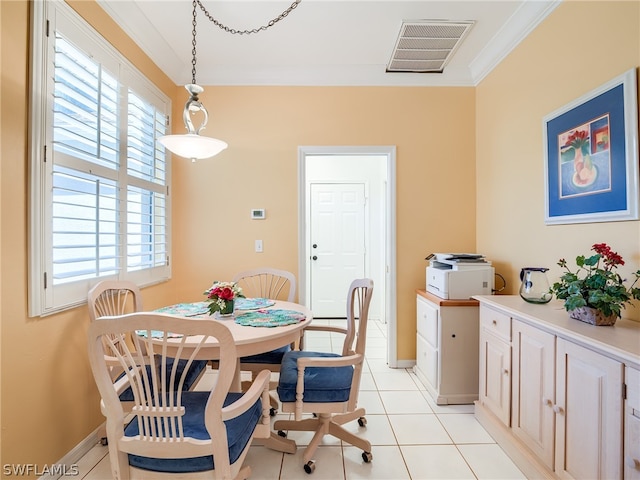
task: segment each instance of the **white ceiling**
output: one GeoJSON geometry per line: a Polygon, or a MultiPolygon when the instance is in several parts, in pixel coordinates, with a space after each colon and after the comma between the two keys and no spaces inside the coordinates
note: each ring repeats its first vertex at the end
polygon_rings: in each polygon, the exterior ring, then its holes
{"type": "MultiPolygon", "coordinates": [[[[220,29],[207,19],[198,6],[197,41],[197,83],[205,85],[398,86],[475,86],[559,4],[561,0],[439,0],[350,0],[304,0],[284,19],[265,31],[250,35],[230,34],[220,29]],[[436,20],[457,21],[474,20],[475,24],[441,73],[385,73],[403,21],[436,20]]],[[[103,8],[177,85],[191,83],[192,0],[97,0],[103,8]]],[[[291,5],[291,1],[255,0],[200,0],[215,19],[235,30],[253,29],[268,23],[291,5]]]]}

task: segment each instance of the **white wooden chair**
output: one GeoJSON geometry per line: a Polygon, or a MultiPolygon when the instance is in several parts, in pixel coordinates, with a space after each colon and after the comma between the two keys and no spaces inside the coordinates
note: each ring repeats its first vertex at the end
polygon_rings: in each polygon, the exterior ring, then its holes
{"type": "Polygon", "coordinates": [[[130,281],[112,280],[98,282],[88,293],[88,304],[90,320],[95,321],[98,317],[122,315],[128,313],[143,311],[143,302],[140,290],[136,284],[130,281]]]}
{"type": "MultiPolygon", "coordinates": [[[[97,318],[105,316],[118,316],[123,314],[143,311],[143,304],[141,292],[135,283],[128,281],[108,280],[97,283],[88,293],[88,306],[90,321],[94,322],[97,318]]],[[[206,370],[207,360],[197,360],[190,364],[183,388],[189,390],[193,389],[206,370]]],[[[111,377],[114,382],[123,374],[119,363],[115,358],[111,358],[105,353],[107,362],[110,366],[111,377]]],[[[133,401],[133,393],[124,381],[117,384],[122,402],[129,403],[133,401]]],[[[178,361],[178,367],[180,374],[186,366],[186,361],[178,361]]]]}
{"type": "Polygon", "coordinates": [[[88,349],[91,368],[103,402],[113,479],[146,478],[246,479],[252,470],[243,463],[253,438],[268,438],[270,433],[269,406],[269,371],[261,372],[246,393],[229,393],[237,363],[236,347],[230,331],[223,323],[207,319],[192,319],[156,313],[139,312],[113,317],[102,317],[91,323],[88,332],[88,349]],[[174,357],[193,364],[201,347],[213,338],[220,346],[218,377],[212,391],[188,391],[183,388],[188,368],[179,373],[174,357]],[[126,424],[127,415],[113,385],[107,356],[115,358],[126,375],[119,380],[130,385],[134,394],[133,419],[126,424]],[[186,337],[196,335],[199,343],[186,345],[186,337]]]}
{"type": "Polygon", "coordinates": [[[243,290],[246,297],[254,297],[284,300],[289,302],[293,302],[295,298],[297,285],[295,275],[288,271],[273,268],[265,267],[245,271],[237,273],[233,279],[243,290]]]}
{"type": "Polygon", "coordinates": [[[373,291],[373,281],[369,279],[357,279],[351,283],[347,298],[347,323],[346,328],[310,324],[306,331],[327,331],[341,333],[345,336],[341,355],[327,352],[297,351],[287,352],[283,358],[277,390],[284,413],[294,413],[294,420],[279,420],[274,423],[274,427],[281,436],[287,435],[284,431],[315,431],[314,435],[303,455],[304,468],[307,473],[311,473],[316,469],[312,458],[324,435],[330,434],[363,450],[362,457],[365,462],[369,462],[373,459],[370,442],[346,430],[342,425],[356,419],[361,427],[366,426],[365,409],[357,407],[358,396],[363,365],[365,357],[366,336],[369,307],[373,291]],[[316,414],[314,418],[301,418],[306,413],[316,414]]]}
{"type": "MultiPolygon", "coordinates": [[[[266,298],[276,300],[294,301],[297,287],[296,278],[293,273],[279,269],[264,267],[245,271],[237,273],[233,279],[243,290],[244,296],[249,297],[266,298]]],[[[240,358],[241,370],[251,372],[253,379],[257,373],[265,369],[275,372],[279,372],[282,359],[284,354],[297,346],[286,346],[275,350],[251,356],[240,358]]],[[[275,415],[279,405],[275,397],[271,395],[271,416],[275,415]]],[[[273,381],[271,387],[275,390],[277,383],[273,381]]]]}

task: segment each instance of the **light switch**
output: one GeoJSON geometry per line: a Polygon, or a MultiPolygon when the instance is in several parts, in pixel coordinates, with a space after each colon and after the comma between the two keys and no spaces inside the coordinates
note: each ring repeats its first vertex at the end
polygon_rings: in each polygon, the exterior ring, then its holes
{"type": "Polygon", "coordinates": [[[262,240],[255,240],[255,252],[258,253],[262,253],[263,251],[263,244],[262,240]]]}
{"type": "Polygon", "coordinates": [[[265,209],[251,209],[251,218],[253,219],[257,219],[261,220],[266,218],[266,214],[265,209]]]}

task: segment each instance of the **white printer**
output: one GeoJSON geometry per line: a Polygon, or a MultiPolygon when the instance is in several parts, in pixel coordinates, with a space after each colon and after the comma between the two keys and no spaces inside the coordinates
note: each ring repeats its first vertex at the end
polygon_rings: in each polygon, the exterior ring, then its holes
{"type": "Polygon", "coordinates": [[[491,262],[486,260],[483,255],[464,253],[434,253],[425,258],[431,263],[426,268],[426,287],[427,291],[443,299],[468,299],[474,295],[491,295],[494,287],[494,269],[491,265],[491,262]]]}

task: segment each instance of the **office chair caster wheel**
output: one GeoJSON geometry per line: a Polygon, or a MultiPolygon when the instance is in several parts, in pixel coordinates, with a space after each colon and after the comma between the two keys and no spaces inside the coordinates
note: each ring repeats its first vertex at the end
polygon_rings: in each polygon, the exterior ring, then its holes
{"type": "Polygon", "coordinates": [[[273,417],[276,415],[277,411],[275,408],[271,407],[269,413],[270,416],[273,417]]]}
{"type": "Polygon", "coordinates": [[[371,452],[363,452],[362,455],[363,460],[365,463],[369,463],[371,462],[373,457],[371,452]]]}
{"type": "Polygon", "coordinates": [[[277,432],[278,436],[285,438],[287,437],[287,433],[281,430],[280,430],[277,432]]]}
{"type": "Polygon", "coordinates": [[[304,469],[307,474],[310,474],[314,472],[315,470],[315,462],[311,461],[309,461],[304,465],[304,469]]]}
{"type": "Polygon", "coordinates": [[[365,427],[367,425],[367,421],[365,417],[361,417],[358,419],[358,423],[360,427],[365,427]]]}

